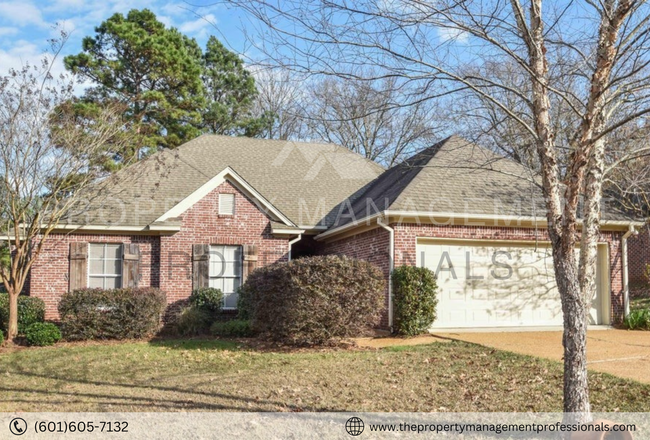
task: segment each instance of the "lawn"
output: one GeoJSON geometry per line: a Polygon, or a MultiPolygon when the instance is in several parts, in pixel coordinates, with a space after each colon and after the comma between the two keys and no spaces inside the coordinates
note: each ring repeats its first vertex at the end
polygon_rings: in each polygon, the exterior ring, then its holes
{"type": "MultiPolygon", "coordinates": [[[[0,411],[177,411],[181,410],[228,411],[562,411],[562,372],[560,363],[494,350],[477,345],[455,342],[377,350],[309,350],[290,352],[254,351],[231,342],[207,341],[184,341],[142,342],[117,344],[71,345],[0,353],[0,411]]],[[[592,407],[596,411],[650,411],[650,386],[598,373],[590,373],[592,407]]]]}

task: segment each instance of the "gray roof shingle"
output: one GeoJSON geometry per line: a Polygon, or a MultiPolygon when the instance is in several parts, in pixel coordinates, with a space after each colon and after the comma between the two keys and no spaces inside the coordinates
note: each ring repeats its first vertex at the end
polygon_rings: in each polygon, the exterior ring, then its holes
{"type": "MultiPolygon", "coordinates": [[[[479,215],[493,215],[545,218],[546,210],[539,178],[527,168],[520,164],[457,136],[452,136],[422,151],[382,174],[351,204],[353,215],[347,210],[334,222],[334,226],[341,226],[384,210],[398,211],[479,215]]],[[[610,206],[603,206],[603,219],[621,220],[631,219],[610,206]]]]}
{"type": "Polygon", "coordinates": [[[226,168],[230,167],[291,221],[299,226],[330,225],[339,204],[363,190],[385,170],[381,166],[342,147],[331,144],[306,143],[210,135],[203,135],[175,149],[160,152],[119,172],[104,185],[104,192],[84,211],[82,224],[144,227],[151,224],[171,208],[226,168]]]}

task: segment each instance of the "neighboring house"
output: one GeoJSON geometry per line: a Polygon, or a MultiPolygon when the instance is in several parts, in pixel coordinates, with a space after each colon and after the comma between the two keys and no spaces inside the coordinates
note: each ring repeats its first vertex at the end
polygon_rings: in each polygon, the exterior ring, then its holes
{"type": "MultiPolygon", "coordinates": [[[[204,135],[172,151],[163,152],[122,171],[99,206],[95,206],[53,234],[31,272],[30,293],[46,300],[48,318],[55,319],[57,302],[64,292],[81,287],[152,286],[164,289],[172,306],[186,301],[194,287],[216,286],[226,293],[225,308],[235,309],[237,288],[255,267],[306,255],[336,253],[368,260],[381,268],[388,284],[391,268],[405,264],[426,266],[437,272],[440,288],[438,318],[433,328],[531,326],[562,325],[561,307],[555,281],[541,193],[526,168],[457,137],[448,138],[388,171],[338,146],[204,135]]],[[[625,260],[621,251],[629,229],[638,223],[604,212],[598,259],[598,296],[592,301],[591,324],[609,324],[623,319],[625,260]]],[[[391,293],[387,286],[384,328],[392,325],[391,293]]]]}
{"type": "Polygon", "coordinates": [[[639,233],[635,236],[630,238],[628,242],[629,268],[629,272],[630,288],[641,293],[648,292],[650,288],[650,226],[646,225],[638,229],[639,233]]]}

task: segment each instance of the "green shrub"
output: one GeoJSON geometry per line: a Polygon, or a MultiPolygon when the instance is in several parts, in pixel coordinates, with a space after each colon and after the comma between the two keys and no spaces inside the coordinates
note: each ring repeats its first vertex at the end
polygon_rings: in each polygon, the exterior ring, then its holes
{"type": "Polygon", "coordinates": [[[215,317],[220,314],[223,306],[223,300],[224,296],[220,289],[213,288],[200,288],[193,291],[189,299],[190,305],[194,307],[202,310],[215,317]]]}
{"type": "Polygon", "coordinates": [[[237,316],[238,320],[250,320],[252,307],[251,302],[251,296],[249,291],[250,289],[243,288],[243,286],[238,289],[237,308],[237,316]]]}
{"type": "Polygon", "coordinates": [[[27,328],[25,332],[25,337],[28,345],[33,346],[50,346],[61,340],[62,337],[61,332],[55,324],[49,323],[34,323],[27,328]]]}
{"type": "Polygon", "coordinates": [[[624,323],[625,327],[631,330],[650,330],[650,309],[638,309],[636,310],[632,310],[626,318],[625,317],[624,323]]]}
{"type": "MultiPolygon", "coordinates": [[[[18,298],[18,333],[23,334],[30,325],[40,322],[44,322],[45,312],[45,304],[42,299],[28,296],[20,295],[18,298]]],[[[6,293],[0,293],[0,329],[7,333],[9,321],[9,295],[6,293]]]]}
{"type": "Polygon", "coordinates": [[[176,317],[175,326],[178,333],[183,336],[195,336],[203,333],[209,328],[211,323],[213,320],[209,312],[203,309],[193,306],[189,306],[182,309],[181,310],[176,317]]]}
{"type": "Polygon", "coordinates": [[[83,289],[64,294],[58,306],[61,319],[61,329],[65,340],[121,339],[141,338],[152,334],[159,329],[162,314],[166,306],[166,295],[158,289],[152,288],[132,288],[130,289],[83,289]]]}
{"type": "Polygon", "coordinates": [[[213,323],[210,329],[211,333],[215,336],[234,337],[249,337],[254,335],[249,321],[247,320],[235,319],[237,320],[217,321],[213,323]]]}
{"type": "Polygon", "coordinates": [[[4,334],[0,329],[0,345],[1,347],[4,343],[4,334]]]}
{"type": "Polygon", "coordinates": [[[434,273],[430,269],[411,266],[403,266],[395,269],[392,274],[394,318],[394,331],[399,334],[412,336],[426,332],[436,318],[437,296],[437,285],[434,273]]]}
{"type": "Polygon", "coordinates": [[[258,269],[251,274],[241,289],[241,296],[249,305],[252,330],[266,338],[294,345],[311,345],[325,343],[331,339],[358,336],[378,325],[384,306],[384,276],[380,269],[368,262],[335,256],[320,256],[299,259],[288,262],[278,263],[258,269]]]}

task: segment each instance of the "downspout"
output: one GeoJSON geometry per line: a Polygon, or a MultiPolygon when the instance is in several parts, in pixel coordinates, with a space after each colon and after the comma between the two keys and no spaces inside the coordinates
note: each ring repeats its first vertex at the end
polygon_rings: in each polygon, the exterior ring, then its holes
{"type": "Polygon", "coordinates": [[[388,321],[389,327],[392,333],[393,327],[393,306],[392,283],[392,274],[394,267],[394,229],[382,222],[385,217],[379,217],[377,220],[377,224],[381,227],[389,232],[389,267],[388,290],[388,321]]]}
{"type": "Polygon", "coordinates": [[[288,261],[291,261],[292,257],[292,245],[301,240],[302,234],[298,234],[298,236],[294,239],[289,241],[288,244],[289,248],[288,255],[288,261]]]}
{"type": "Polygon", "coordinates": [[[622,254],[621,259],[623,267],[622,278],[623,284],[624,306],[624,317],[628,316],[630,312],[629,290],[629,286],[627,246],[627,239],[632,235],[638,235],[638,231],[634,227],[633,225],[630,225],[628,231],[622,236],[621,243],[621,250],[622,254]]]}

